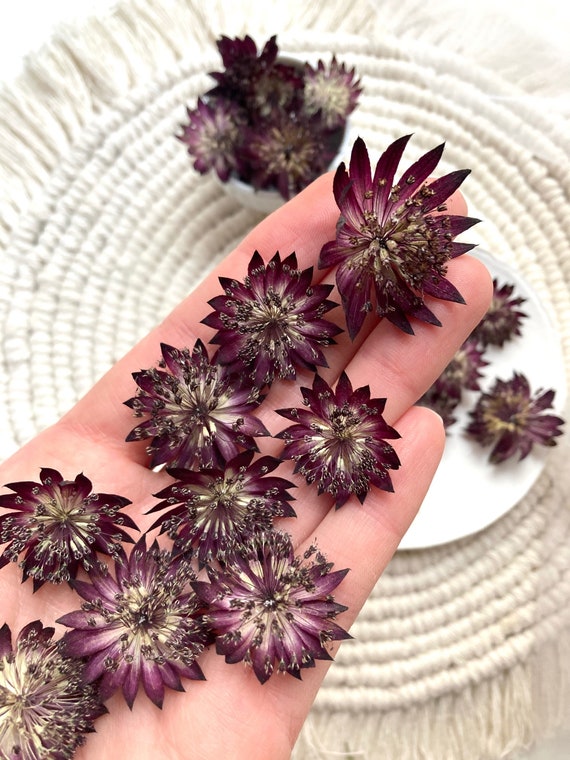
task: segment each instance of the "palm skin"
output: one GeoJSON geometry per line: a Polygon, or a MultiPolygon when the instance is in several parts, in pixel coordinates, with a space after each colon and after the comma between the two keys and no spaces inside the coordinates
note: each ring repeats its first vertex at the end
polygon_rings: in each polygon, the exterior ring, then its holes
{"type": "MultiPolygon", "coordinates": [[[[343,332],[327,353],[329,368],[319,373],[332,385],[345,368],[355,388],[369,383],[374,397],[387,397],[385,420],[399,431],[402,439],[393,442],[403,466],[393,474],[394,494],[372,489],[362,506],[353,496],[341,510],[334,511],[332,496],[320,496],[292,473],[291,462],[281,464],[279,474],[298,483],[293,504],[298,516],[282,520],[282,527],[290,533],[300,550],[316,540],[336,569],[351,568],[334,597],[349,608],[336,621],[348,630],[392,555],[420,505],[443,451],[444,434],[441,422],[430,410],[411,406],[432,383],[485,312],[491,296],[491,281],[482,264],[465,255],[450,263],[448,276],[466,299],[466,306],[437,300],[434,308],[444,327],[439,328],[414,321],[415,336],[404,335],[385,320],[380,323],[370,315],[354,343],[343,332]]],[[[315,264],[322,245],[332,239],[338,215],[332,192],[332,177],[328,174],[258,225],[239,246],[170,316],[120,361],[62,420],[36,437],[0,467],[0,484],[37,478],[41,466],[56,468],[68,479],[83,471],[93,482],[95,491],[121,494],[133,502],[126,510],[144,531],[155,517],[143,515],[157,501],[151,496],[172,481],[166,473],[149,471],[144,442],[126,443],[125,438],[135,421],[124,403],[135,391],[131,373],[156,364],[160,341],[175,346],[192,346],[198,337],[207,344],[214,332],[199,322],[208,312],[207,301],[219,293],[218,276],[242,276],[255,249],[268,261],[279,249],[284,256],[295,250],[301,269],[315,264]]],[[[245,665],[228,665],[211,648],[200,660],[207,681],[185,681],[186,692],[168,691],[161,711],[140,691],[131,712],[119,693],[106,703],[110,713],[97,721],[95,731],[75,756],[80,760],[110,760],[117,757],[159,760],[231,758],[252,760],[287,759],[329,665],[326,661],[302,672],[302,681],[277,673],[263,687],[245,665]]],[[[0,573],[3,618],[14,632],[38,617],[48,626],[66,612],[79,608],[80,600],[69,587],[44,585],[33,595],[31,581],[22,584],[20,571],[12,563],[0,573]]],[[[258,412],[273,435],[288,424],[271,410],[299,405],[299,386],[311,387],[311,373],[300,371],[296,382],[278,381],[258,412]]],[[[262,452],[278,455],[282,443],[273,439],[258,439],[262,452]]],[[[451,213],[465,214],[464,200],[457,193],[447,204],[451,213]]],[[[327,317],[343,325],[342,310],[337,308],[327,317]]],[[[333,283],[334,273],[316,272],[316,277],[333,283]]]]}

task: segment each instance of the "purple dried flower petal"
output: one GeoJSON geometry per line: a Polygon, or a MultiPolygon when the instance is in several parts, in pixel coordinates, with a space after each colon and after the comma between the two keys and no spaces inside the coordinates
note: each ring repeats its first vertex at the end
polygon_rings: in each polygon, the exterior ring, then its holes
{"type": "Polygon", "coordinates": [[[89,681],[99,680],[101,697],[105,700],[120,687],[130,708],[141,684],[150,699],[158,706],[162,706],[165,686],[181,689],[180,677],[203,680],[204,676],[196,660],[208,640],[208,631],[198,612],[198,603],[188,584],[195,579],[189,555],[172,553],[160,549],[155,541],[148,549],[144,535],[133,548],[128,559],[115,564],[115,576],[98,569],[91,576],[91,583],[75,582],[74,586],[78,594],[85,599],[81,610],[64,615],[57,622],[74,629],[65,634],[62,644],[66,653],[87,658],[86,677],[89,681]]]}
{"type": "Polygon", "coordinates": [[[134,542],[122,526],[137,530],[136,524],[120,510],[132,502],[122,496],[92,492],[92,482],[82,474],[77,475],[74,481],[66,481],[58,471],[44,467],[40,472],[40,483],[28,482],[11,483],[6,485],[15,493],[0,495],[0,507],[15,510],[0,516],[0,544],[8,543],[0,557],[0,568],[10,561],[17,561],[23,552],[25,556],[20,561],[24,580],[32,576],[35,591],[45,582],[60,583],[76,577],[79,567],[89,572],[98,564],[97,553],[117,557],[121,550],[121,542],[134,542]]]}
{"type": "Polygon", "coordinates": [[[343,162],[337,170],[333,186],[334,195],[341,214],[335,240],[326,243],[321,250],[319,268],[337,266],[337,282],[346,314],[349,334],[353,339],[362,326],[367,313],[373,310],[407,333],[413,333],[408,316],[436,325],[441,324],[424,302],[424,294],[451,301],[463,302],[461,295],[445,277],[449,260],[472,247],[465,244],[454,244],[453,238],[480,220],[443,214],[436,216],[430,212],[442,211],[448,198],[461,184],[469,172],[465,170],[453,172],[428,185],[424,182],[436,167],[444,147],[438,146],[423,156],[394,183],[395,173],[410,136],[405,136],[392,143],[379,159],[372,179],[369,156],[364,141],[358,137],[352,151],[348,173],[343,162]]]}
{"type": "Polygon", "coordinates": [[[278,252],[266,265],[256,250],[249,264],[247,277],[243,283],[229,278],[219,278],[226,294],[208,301],[215,310],[202,321],[218,331],[211,342],[221,345],[213,359],[227,367],[228,371],[246,374],[255,386],[262,387],[277,378],[294,379],[299,366],[316,372],[316,366],[328,366],[321,348],[335,343],[333,337],[342,332],[340,328],[322,317],[337,304],[327,299],[333,287],[329,285],[311,285],[313,268],[298,271],[295,253],[282,260],[278,252]]]}
{"type": "Polygon", "coordinates": [[[44,628],[40,621],[33,621],[21,630],[13,647],[9,628],[5,623],[0,630],[0,756],[9,760],[71,760],[77,748],[84,743],[84,734],[94,731],[93,721],[107,711],[100,701],[95,687],[84,682],[84,664],[80,660],[63,655],[59,643],[52,640],[54,628],[44,628]]]}
{"type": "Polygon", "coordinates": [[[315,376],[312,389],[302,388],[303,401],[307,409],[288,409],[276,410],[280,415],[296,423],[277,435],[285,441],[283,457],[295,461],[295,471],[304,476],[308,483],[315,483],[319,493],[327,492],[334,496],[336,507],[341,507],[353,493],[363,502],[372,484],[385,491],[393,491],[389,470],[399,468],[400,462],[394,449],[385,440],[400,438],[399,433],[386,423],[382,415],[386,399],[371,399],[369,386],[365,386],[354,390],[346,374],[342,372],[335,391],[319,376],[315,376]]]}
{"type": "Polygon", "coordinates": [[[197,472],[181,469],[168,470],[177,481],[155,495],[163,500],[148,512],[152,513],[168,509],[150,528],[159,527],[174,540],[176,550],[184,552],[197,545],[198,559],[201,565],[216,559],[223,559],[236,543],[245,542],[255,531],[272,529],[274,517],[290,517],[296,515],[289,503],[293,498],[286,490],[295,486],[283,478],[270,475],[281,462],[277,459],[266,455],[252,462],[253,452],[244,452],[227,463],[224,469],[208,469],[197,472]]]}
{"type": "Polygon", "coordinates": [[[216,637],[216,650],[230,663],[244,661],[251,665],[259,682],[264,683],[275,670],[301,678],[300,669],[314,666],[316,659],[332,659],[326,647],[328,642],[351,637],[332,620],[347,608],[333,601],[331,594],[349,570],[331,572],[332,565],[312,546],[303,557],[295,557],[290,537],[280,532],[263,532],[256,535],[244,546],[233,554],[221,570],[209,569],[210,583],[198,582],[193,584],[198,595],[208,606],[208,618],[216,637]],[[315,560],[309,559],[316,553],[315,560]]]}
{"type": "Polygon", "coordinates": [[[474,410],[470,413],[471,421],[467,428],[466,432],[483,446],[494,445],[489,458],[492,463],[500,463],[517,454],[520,461],[529,454],[534,444],[538,444],[549,447],[557,444],[556,437],[562,434],[563,419],[555,415],[542,413],[547,409],[551,408],[555,393],[553,389],[545,391],[540,389],[533,395],[528,380],[522,373],[515,372],[512,378],[506,381],[498,379],[489,392],[482,393],[474,410]]]}
{"type": "Polygon", "coordinates": [[[174,467],[191,468],[195,463],[204,468],[220,466],[238,454],[241,449],[258,450],[253,437],[270,435],[262,423],[251,413],[263,399],[258,390],[247,384],[245,378],[229,374],[218,364],[210,363],[207,352],[202,342],[198,340],[192,351],[161,344],[163,370],[153,368],[132,374],[139,388],[138,395],[125,402],[138,416],[149,415],[148,419],[136,426],[127,437],[127,442],[152,438],[147,450],[151,458],[151,467],[164,463],[174,467]]]}

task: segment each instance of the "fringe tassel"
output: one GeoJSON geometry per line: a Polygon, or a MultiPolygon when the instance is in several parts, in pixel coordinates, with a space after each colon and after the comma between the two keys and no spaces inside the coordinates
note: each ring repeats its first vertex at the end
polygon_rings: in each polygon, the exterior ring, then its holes
{"type": "Polygon", "coordinates": [[[315,706],[303,728],[292,755],[292,760],[418,760],[515,760],[522,749],[530,747],[537,738],[542,738],[570,725],[570,628],[554,642],[550,642],[525,663],[520,663],[497,677],[477,683],[457,694],[448,694],[438,699],[406,709],[375,713],[369,711],[357,713],[342,709],[322,711],[315,706]]]}

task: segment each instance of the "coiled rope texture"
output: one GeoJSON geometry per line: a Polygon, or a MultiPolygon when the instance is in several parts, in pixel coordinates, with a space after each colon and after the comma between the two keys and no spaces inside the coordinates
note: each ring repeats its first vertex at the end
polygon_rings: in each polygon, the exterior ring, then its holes
{"type": "MultiPolygon", "coordinates": [[[[184,107],[208,87],[207,72],[219,67],[213,39],[224,28],[222,4],[214,4],[209,19],[199,3],[167,3],[167,11],[150,2],[133,2],[105,23],[95,21],[81,33],[62,35],[31,62],[25,78],[1,96],[0,161],[5,197],[0,213],[0,239],[3,249],[0,282],[0,453],[3,457],[61,415],[118,358],[161,319],[259,220],[255,213],[238,207],[213,179],[196,176],[181,145],[172,136],[184,118],[184,107]]],[[[480,534],[441,548],[398,553],[352,629],[357,641],[342,646],[294,752],[298,758],[350,756],[387,760],[504,758],[559,721],[569,704],[570,544],[568,445],[563,440],[534,488],[508,515],[480,534]]],[[[560,334],[568,372],[570,363],[569,138],[564,122],[542,117],[512,84],[440,46],[378,34],[374,43],[352,32],[374,22],[371,3],[358,3],[341,14],[337,1],[319,15],[299,4],[296,33],[289,21],[279,39],[282,48],[314,60],[335,53],[358,70],[365,90],[351,127],[377,152],[398,135],[415,132],[410,148],[419,154],[445,139],[445,168],[472,167],[466,194],[484,223],[478,233],[486,248],[520,270],[542,298],[560,334]]]]}

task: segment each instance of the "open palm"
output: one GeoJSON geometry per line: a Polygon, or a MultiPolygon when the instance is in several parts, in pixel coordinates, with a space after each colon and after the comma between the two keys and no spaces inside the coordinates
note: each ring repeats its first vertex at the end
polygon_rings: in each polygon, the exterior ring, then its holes
{"type": "MultiPolygon", "coordinates": [[[[280,465],[279,474],[296,482],[294,507],[298,517],[281,521],[300,550],[317,540],[320,549],[337,568],[351,568],[334,597],[349,609],[338,617],[339,624],[348,629],[381,574],[422,502],[443,450],[444,434],[440,419],[428,410],[412,406],[438,375],[485,312],[492,286],[484,267],[466,255],[450,263],[448,277],[465,297],[466,306],[437,300],[434,308],[444,327],[414,323],[415,336],[403,334],[385,320],[380,323],[370,315],[354,343],[343,333],[326,355],[330,366],[319,373],[332,385],[345,368],[354,387],[370,385],[373,397],[387,397],[385,418],[403,437],[393,443],[403,466],[392,476],[395,494],[372,489],[362,506],[353,496],[341,510],[334,511],[332,496],[320,496],[293,473],[289,462],[280,465]]],[[[243,277],[255,249],[267,261],[278,249],[284,256],[295,250],[301,269],[315,264],[322,245],[333,238],[339,212],[333,200],[331,176],[323,177],[262,223],[243,242],[170,316],[115,366],[63,419],[28,444],[0,467],[0,483],[37,479],[41,467],[57,468],[67,480],[83,471],[93,482],[95,492],[122,494],[133,502],[126,510],[144,531],[155,519],[143,514],[157,502],[153,495],[172,481],[168,473],[150,471],[144,443],[124,442],[135,422],[123,402],[134,395],[135,387],[130,373],[156,365],[162,342],[178,347],[193,346],[196,339],[211,340],[213,330],[199,323],[208,312],[207,301],[220,292],[217,276],[243,277]]],[[[96,722],[96,731],[76,755],[81,760],[105,760],[117,757],[160,760],[230,758],[288,758],[327,669],[326,661],[302,672],[302,681],[277,673],[262,687],[251,669],[241,664],[229,666],[211,648],[199,659],[207,681],[185,681],[186,692],[168,692],[161,711],[140,691],[131,712],[119,693],[106,703],[110,713],[96,722]]],[[[14,632],[33,619],[50,626],[64,613],[79,608],[81,601],[69,587],[45,584],[33,595],[31,581],[22,584],[19,568],[12,563],[0,572],[2,616],[14,632]]],[[[288,424],[272,410],[300,405],[299,386],[311,386],[311,373],[300,371],[296,382],[277,381],[257,413],[274,436],[288,424]]],[[[257,439],[263,452],[278,455],[283,444],[274,439],[257,439]]],[[[465,213],[462,197],[454,196],[448,204],[451,213],[465,213]]],[[[343,326],[343,314],[339,307],[326,316],[343,326]]],[[[316,272],[324,282],[334,282],[333,272],[316,272]]]]}

